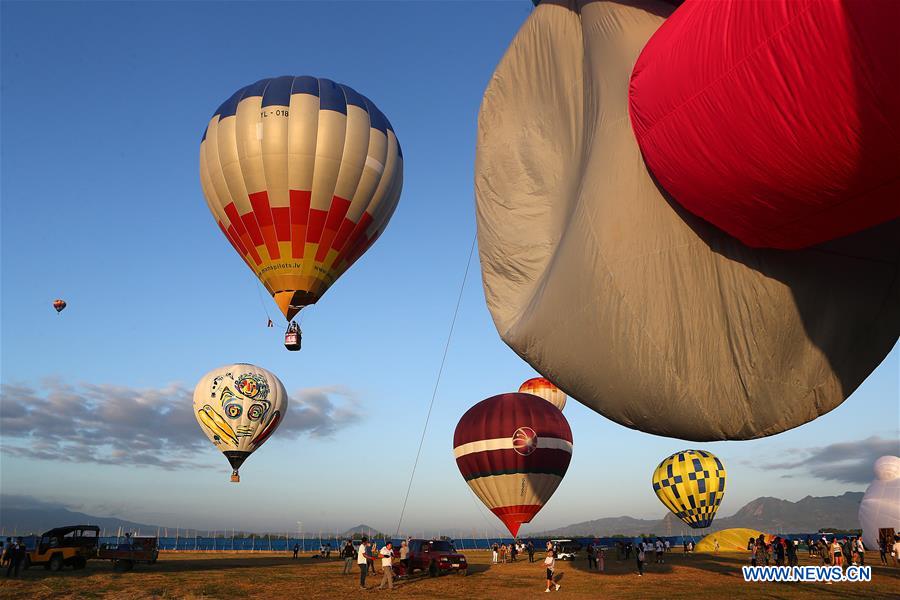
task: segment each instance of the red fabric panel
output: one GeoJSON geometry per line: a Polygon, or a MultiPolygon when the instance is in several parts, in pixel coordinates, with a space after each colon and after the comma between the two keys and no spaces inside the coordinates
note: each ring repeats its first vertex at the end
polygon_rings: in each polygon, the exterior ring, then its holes
{"type": "Polygon", "coordinates": [[[262,191],[248,195],[256,221],[259,225],[263,238],[271,259],[280,259],[280,252],[277,241],[272,213],[267,192],[262,191]]]}
{"type": "Polygon", "coordinates": [[[455,430],[453,443],[454,448],[466,443],[495,438],[511,438],[519,427],[529,427],[534,430],[539,439],[543,437],[559,438],[572,442],[572,435],[568,423],[560,410],[550,403],[534,395],[521,393],[508,393],[494,396],[480,402],[467,411],[460,420],[455,430]]]}
{"type": "Polygon", "coordinates": [[[240,216],[241,221],[245,228],[254,246],[260,246],[264,245],[264,240],[260,229],[252,210],[251,211],[240,216]]]}
{"type": "Polygon", "coordinates": [[[477,476],[501,475],[515,472],[556,474],[562,477],[566,472],[571,459],[571,453],[567,451],[547,448],[539,448],[528,455],[522,455],[511,449],[477,452],[465,455],[456,459],[457,465],[461,473],[467,480],[477,476]]]}
{"type": "Polygon", "coordinates": [[[515,505],[517,506],[497,507],[490,510],[504,522],[513,537],[516,537],[519,529],[522,523],[530,522],[535,515],[540,511],[543,505],[515,505]]]}
{"type": "Polygon", "coordinates": [[[272,213],[277,239],[280,242],[285,242],[290,241],[291,226],[290,219],[290,207],[272,207],[272,213]]]}
{"type": "Polygon", "coordinates": [[[291,232],[290,236],[292,247],[292,258],[303,258],[305,249],[306,233],[310,210],[311,192],[309,191],[290,190],[290,212],[291,232]]]}
{"type": "Polygon", "coordinates": [[[345,217],[332,243],[332,249],[336,250],[340,252],[343,249],[344,245],[355,226],[355,223],[348,218],[345,217]]]}
{"type": "Polygon", "coordinates": [[[235,238],[240,240],[243,246],[253,259],[254,263],[258,265],[262,262],[254,244],[234,204],[230,203],[223,208],[237,234],[235,238]]]}
{"type": "Polygon", "coordinates": [[[328,212],[323,210],[314,209],[310,209],[309,223],[307,231],[307,242],[317,244],[320,242],[328,212]]]}
{"type": "Polygon", "coordinates": [[[840,237],[900,216],[900,50],[896,31],[900,18],[900,2],[885,1],[785,0],[749,1],[721,0],[714,2],[685,1],[649,40],[632,73],[629,102],[632,126],[647,164],[659,183],[684,207],[752,246],[797,249],[840,237]]]}
{"type": "Polygon", "coordinates": [[[373,220],[372,215],[368,212],[364,212],[359,221],[350,233],[335,262],[335,266],[340,266],[342,262],[346,260],[347,256],[353,252],[373,220]]]}
{"type": "Polygon", "coordinates": [[[332,203],[325,222],[324,231],[316,255],[316,261],[320,262],[324,261],[331,247],[339,226],[344,218],[350,206],[350,201],[333,195],[332,203]]]}

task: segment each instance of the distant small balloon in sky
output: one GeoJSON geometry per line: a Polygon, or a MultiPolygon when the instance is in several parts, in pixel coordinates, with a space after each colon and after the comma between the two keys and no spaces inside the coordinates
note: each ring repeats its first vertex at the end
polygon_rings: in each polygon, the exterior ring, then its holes
{"type": "Polygon", "coordinates": [[[53,308],[59,313],[63,311],[66,308],[67,304],[64,300],[60,299],[55,299],[52,304],[53,308]]]}

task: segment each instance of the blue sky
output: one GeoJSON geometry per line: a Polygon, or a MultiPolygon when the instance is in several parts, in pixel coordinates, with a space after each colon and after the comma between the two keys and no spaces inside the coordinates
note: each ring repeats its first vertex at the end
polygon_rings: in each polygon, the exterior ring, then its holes
{"type": "MultiPolygon", "coordinates": [[[[362,522],[394,530],[475,228],[472,187],[476,121],[481,95],[499,58],[532,8],[530,0],[476,3],[2,3],[2,381],[15,391],[4,393],[4,417],[20,403],[45,406],[55,420],[109,418],[70,442],[85,452],[66,455],[9,431],[2,438],[0,485],[5,493],[36,495],[96,514],[112,514],[146,522],[206,528],[294,529],[300,519],[309,531],[342,529],[362,522]],[[198,142],[211,113],[234,90],[261,77],[306,73],[346,83],[370,97],[391,120],[404,149],[405,181],[400,206],[381,240],[303,318],[304,350],[288,354],[281,345],[281,329],[265,329],[266,316],[278,311],[217,229],[203,199],[198,178],[198,142]],[[227,483],[228,468],[193,421],[165,408],[158,420],[132,413],[131,397],[156,406],[181,407],[200,375],[226,362],[256,363],[277,373],[296,400],[282,430],[246,463],[239,487],[227,483]],[[148,450],[128,447],[128,435],[137,426],[169,442],[148,450]],[[119,449],[98,462],[95,442],[116,438],[119,449]],[[70,306],[58,317],[49,302],[63,296],[70,306]]],[[[730,483],[720,514],[729,514],[762,494],[790,499],[864,489],[865,483],[827,479],[836,473],[823,448],[845,442],[848,461],[866,462],[875,449],[898,448],[900,351],[896,348],[864,385],[837,410],[803,427],[762,441],[704,444],[727,462],[730,483]]],[[[496,530],[498,521],[486,518],[456,470],[451,451],[452,430],[465,409],[489,395],[513,390],[534,372],[500,341],[485,306],[474,259],[405,522],[417,531],[456,527],[496,530]]],[[[667,454],[696,444],[650,436],[620,427],[572,401],[565,411],[575,435],[575,452],[567,477],[547,507],[523,533],[606,515],[660,517],[665,512],[649,488],[650,471],[667,454]]]]}

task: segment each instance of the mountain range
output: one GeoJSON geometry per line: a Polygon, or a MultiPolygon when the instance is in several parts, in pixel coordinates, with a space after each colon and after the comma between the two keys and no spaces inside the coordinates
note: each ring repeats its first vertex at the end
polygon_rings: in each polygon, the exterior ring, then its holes
{"type": "MultiPolygon", "coordinates": [[[[817,531],[821,528],[859,529],[858,508],[863,496],[863,492],[847,492],[839,496],[807,497],[795,502],[769,497],[760,497],[748,503],[731,516],[718,516],[708,532],[735,527],[745,527],[773,533],[804,533],[817,531]]],[[[4,535],[38,533],[57,526],[76,524],[96,524],[112,536],[120,527],[124,531],[142,531],[146,533],[167,529],[158,525],[144,524],[114,517],[100,517],[70,510],[61,505],[38,501],[32,498],[2,494],[0,498],[0,526],[4,535]]],[[[677,535],[690,530],[669,512],[661,519],[640,519],[627,516],[599,518],[529,535],[536,537],[605,536],[617,535],[635,536],[640,534],[677,535]]],[[[366,525],[358,525],[342,533],[341,537],[351,537],[355,534],[368,534],[376,529],[366,525]]],[[[455,537],[468,537],[472,530],[442,532],[455,537]]],[[[168,527],[169,535],[174,535],[174,527],[168,527]]]]}
{"type": "MultiPolygon", "coordinates": [[[[795,502],[769,497],[760,497],[748,503],[731,516],[716,518],[711,528],[703,533],[732,528],[749,528],[772,533],[806,533],[815,532],[822,528],[833,528],[842,530],[859,528],[858,512],[863,492],[847,492],[842,495],[819,497],[808,496],[795,502]]],[[[668,513],[661,520],[637,519],[628,516],[604,518],[578,523],[536,534],[535,537],[608,536],[619,534],[630,536],[644,534],[667,535],[678,535],[691,530],[672,514],[668,513]]]]}

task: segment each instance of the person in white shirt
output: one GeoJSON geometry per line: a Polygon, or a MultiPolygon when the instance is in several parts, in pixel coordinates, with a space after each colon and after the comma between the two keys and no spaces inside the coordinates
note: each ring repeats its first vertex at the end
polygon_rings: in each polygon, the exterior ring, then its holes
{"type": "Polygon", "coordinates": [[[555,586],[556,591],[560,590],[560,585],[554,582],[555,560],[555,553],[553,550],[549,550],[545,558],[544,563],[546,574],[547,586],[544,592],[550,592],[551,586],[555,586]]]}
{"type": "Polygon", "coordinates": [[[384,589],[385,583],[387,584],[388,589],[393,589],[393,572],[392,568],[393,556],[393,549],[392,542],[388,541],[381,549],[379,553],[381,558],[381,563],[383,575],[379,589],[384,589]]]}
{"type": "Polygon", "coordinates": [[[357,553],[357,563],[360,570],[360,589],[366,589],[365,583],[368,570],[368,560],[373,558],[369,552],[369,543],[367,537],[363,537],[359,546],[357,553]]]}
{"type": "Polygon", "coordinates": [[[856,549],[858,553],[859,559],[859,564],[865,566],[865,549],[862,538],[858,537],[856,540],[856,549]]]}
{"type": "Polygon", "coordinates": [[[898,561],[900,561],[900,538],[895,537],[894,543],[892,547],[892,555],[895,568],[898,565],[898,561]]]}
{"type": "Polygon", "coordinates": [[[409,564],[409,549],[407,541],[401,541],[400,556],[400,561],[404,568],[404,572],[407,577],[410,575],[409,564]]]}

